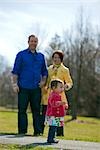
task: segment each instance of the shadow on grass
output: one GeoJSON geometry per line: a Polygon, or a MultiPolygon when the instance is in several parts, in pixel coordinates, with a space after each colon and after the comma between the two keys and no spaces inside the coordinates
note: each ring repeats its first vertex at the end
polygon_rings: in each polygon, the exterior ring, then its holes
{"type": "Polygon", "coordinates": [[[77,120],[72,118],[67,120],[66,119],[65,123],[68,123],[72,121],[77,120]]]}
{"type": "Polygon", "coordinates": [[[4,132],[6,133],[0,133],[0,136],[7,136],[7,138],[17,138],[29,136],[33,136],[28,134],[29,135],[25,134],[21,134],[15,133],[10,133],[4,132]]]}
{"type": "MultiPolygon", "coordinates": [[[[54,148],[54,145],[57,145],[57,142],[56,144],[54,143],[50,144],[46,142],[42,143],[44,142],[40,143],[39,142],[30,144],[24,146],[24,148],[29,149],[34,148],[38,148],[39,150],[39,146],[41,150],[42,150],[42,146],[43,148],[43,149],[47,150],[51,149],[49,150],[53,149],[54,150],[54,149],[59,150],[66,150],[64,149],[58,148],[54,148]],[[45,148],[44,149],[44,147],[45,147],[45,148]]],[[[68,150],[72,150],[70,149],[65,149],[68,150]]]]}
{"type": "Polygon", "coordinates": [[[24,148],[29,149],[35,147],[33,148],[37,147],[46,146],[55,145],[53,144],[54,143],[50,144],[46,142],[35,142],[37,143],[28,144],[24,146],[24,148]]]}
{"type": "Polygon", "coordinates": [[[15,133],[10,133],[4,132],[0,132],[0,136],[1,136],[5,135],[3,136],[8,135],[18,135],[15,133]]]}

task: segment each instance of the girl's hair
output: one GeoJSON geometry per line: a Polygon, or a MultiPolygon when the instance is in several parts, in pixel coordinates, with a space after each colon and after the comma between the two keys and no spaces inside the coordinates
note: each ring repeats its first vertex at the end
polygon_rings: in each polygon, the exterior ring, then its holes
{"type": "Polygon", "coordinates": [[[57,50],[53,52],[52,57],[53,59],[54,57],[55,56],[53,55],[58,54],[62,63],[64,55],[63,52],[61,50],[57,50]]]}
{"type": "Polygon", "coordinates": [[[59,79],[55,79],[51,80],[50,86],[52,88],[50,89],[57,88],[58,84],[58,83],[62,83],[63,85],[63,81],[59,79]]]}

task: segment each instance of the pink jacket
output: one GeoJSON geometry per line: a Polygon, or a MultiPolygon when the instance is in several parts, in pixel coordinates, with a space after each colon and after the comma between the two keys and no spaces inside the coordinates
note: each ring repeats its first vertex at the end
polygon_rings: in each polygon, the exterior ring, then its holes
{"type": "Polygon", "coordinates": [[[61,101],[61,96],[56,92],[51,92],[48,99],[48,102],[46,114],[48,116],[62,117],[65,115],[65,106],[63,105],[59,105],[58,102],[61,101]]]}

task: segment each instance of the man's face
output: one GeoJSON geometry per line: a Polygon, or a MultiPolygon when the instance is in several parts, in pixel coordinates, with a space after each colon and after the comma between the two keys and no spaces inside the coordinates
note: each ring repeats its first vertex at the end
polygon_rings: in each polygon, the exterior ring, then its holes
{"type": "Polygon", "coordinates": [[[28,41],[29,47],[31,50],[35,50],[37,46],[38,42],[38,39],[35,37],[30,37],[30,40],[28,41]]]}

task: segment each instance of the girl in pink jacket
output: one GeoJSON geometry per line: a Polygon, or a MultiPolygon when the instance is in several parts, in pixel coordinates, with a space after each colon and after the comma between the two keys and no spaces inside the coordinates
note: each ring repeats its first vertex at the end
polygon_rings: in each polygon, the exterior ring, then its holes
{"type": "Polygon", "coordinates": [[[55,79],[53,80],[52,80],[50,85],[51,87],[51,91],[49,95],[47,108],[45,122],[49,124],[49,129],[47,141],[49,143],[58,143],[58,141],[54,140],[56,131],[57,131],[57,127],[60,127],[64,125],[64,121],[65,111],[67,107],[65,103],[65,101],[64,103],[61,99],[61,97],[60,92],[61,94],[64,90],[64,86],[63,81],[62,81],[59,79],[55,79]]]}

